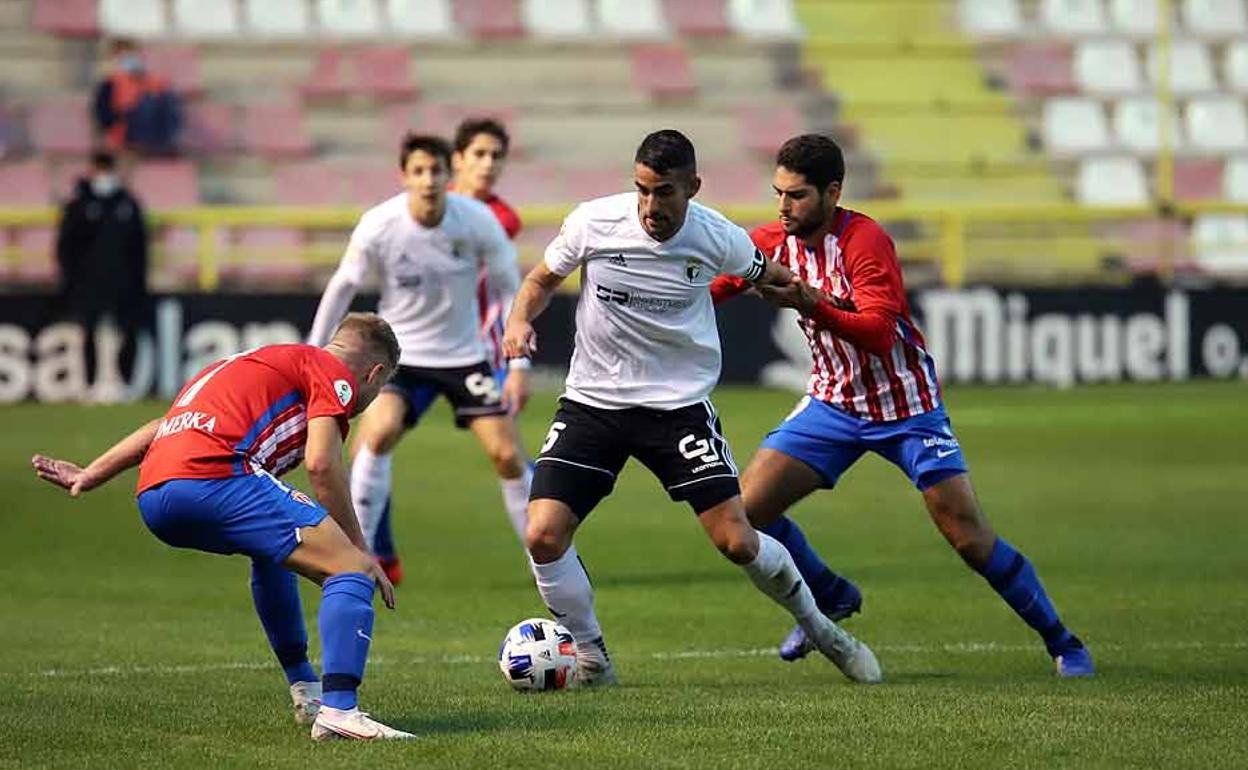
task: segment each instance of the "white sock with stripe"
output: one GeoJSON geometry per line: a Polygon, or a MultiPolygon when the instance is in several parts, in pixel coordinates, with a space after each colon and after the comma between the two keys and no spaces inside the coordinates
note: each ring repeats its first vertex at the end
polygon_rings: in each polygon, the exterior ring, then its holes
{"type": "Polygon", "coordinates": [[[371,548],[379,526],[386,502],[390,495],[391,481],[391,454],[377,454],[362,444],[358,448],[350,470],[350,489],[353,505],[363,533],[365,543],[371,548]]]}
{"type": "Polygon", "coordinates": [[[541,598],[557,621],[568,629],[578,643],[587,643],[599,638],[602,634],[593,606],[593,589],[573,545],[561,558],[546,564],[538,564],[529,559],[541,598]]]}
{"type": "Polygon", "coordinates": [[[758,531],[759,551],[754,561],[741,566],[758,589],[791,613],[795,619],[812,639],[827,642],[836,647],[847,649],[854,643],[852,637],[824,615],[818,608],[810,588],[802,578],[789,552],[781,543],[765,533],[758,531]]]}

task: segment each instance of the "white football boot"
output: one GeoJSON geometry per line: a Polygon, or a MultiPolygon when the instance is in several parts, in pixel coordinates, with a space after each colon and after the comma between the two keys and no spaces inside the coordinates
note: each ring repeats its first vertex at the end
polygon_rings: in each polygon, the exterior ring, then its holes
{"type": "Polygon", "coordinates": [[[294,719],[297,724],[304,725],[311,725],[315,720],[321,706],[322,688],[321,682],[297,682],[291,685],[290,690],[294,711],[294,719]]]}
{"type": "Polygon", "coordinates": [[[599,637],[590,642],[576,642],[577,664],[573,687],[588,688],[618,685],[618,681],[603,638],[599,637]]]}
{"type": "Polygon", "coordinates": [[[874,684],[883,681],[882,669],[874,654],[866,644],[858,640],[821,613],[806,631],[808,636],[823,655],[833,662],[846,677],[857,683],[874,684]]]}
{"type": "Polygon", "coordinates": [[[316,741],[340,740],[408,740],[417,739],[415,735],[385,725],[371,718],[370,715],[355,708],[348,710],[342,710],[322,705],[311,728],[311,738],[316,741]]]}

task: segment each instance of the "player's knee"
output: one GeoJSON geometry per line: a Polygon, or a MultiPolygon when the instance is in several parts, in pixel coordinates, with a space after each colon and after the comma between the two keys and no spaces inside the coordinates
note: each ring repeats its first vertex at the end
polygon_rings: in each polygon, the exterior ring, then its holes
{"type": "Polygon", "coordinates": [[[563,531],[546,525],[540,520],[530,519],[525,532],[525,546],[533,560],[539,563],[547,563],[559,559],[567,550],[570,544],[570,539],[563,531]]]}
{"type": "Polygon", "coordinates": [[[367,574],[372,568],[372,557],[356,548],[344,549],[340,553],[336,554],[328,566],[327,572],[329,577],[341,574],[354,573],[362,573],[367,574]]]}
{"type": "Polygon", "coordinates": [[[523,469],[523,465],[520,453],[517,446],[512,441],[502,441],[488,449],[488,456],[496,472],[506,478],[513,478],[519,475],[523,469]]]}
{"type": "Polygon", "coordinates": [[[975,502],[958,499],[939,499],[929,503],[929,510],[933,519],[942,533],[950,544],[969,565],[976,566],[985,561],[995,539],[995,534],[975,502]]]}
{"type": "Polygon", "coordinates": [[[748,528],[732,527],[716,533],[713,540],[719,551],[728,559],[736,564],[746,564],[753,561],[757,557],[758,549],[758,540],[748,528]]]}

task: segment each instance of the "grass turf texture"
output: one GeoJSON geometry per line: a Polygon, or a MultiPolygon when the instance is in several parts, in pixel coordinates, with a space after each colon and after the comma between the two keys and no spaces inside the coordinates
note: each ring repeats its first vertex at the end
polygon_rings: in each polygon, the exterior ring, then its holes
{"type": "MultiPolygon", "coordinates": [[[[956,389],[948,399],[982,502],[1001,532],[1032,558],[1065,620],[1090,644],[1101,672],[1093,681],[1057,681],[1039,642],[941,540],[904,477],[877,457],[862,460],[835,490],[809,498],[796,512],[816,546],[865,591],[865,612],[847,623],[879,653],[888,682],[878,687],[853,687],[822,658],[784,665],[771,652],[791,624],[710,546],[686,508],[670,503],[656,482],[634,462],[577,539],[596,586],[600,614],[623,685],[612,691],[519,695],[503,683],[493,658],[506,628],[524,617],[544,614],[483,456],[440,405],[402,443],[396,456],[396,533],[407,571],[395,614],[381,609],[362,704],[380,718],[424,737],[407,745],[314,745],[290,719],[287,691],[250,606],[247,561],[169,549],[146,533],[131,500],[132,474],[76,502],[36,481],[26,462],[34,449],[85,460],[162,407],[154,403],[117,409],[23,405],[0,410],[4,523],[0,547],[0,767],[474,768],[1041,767],[1242,767],[1248,764],[1248,575],[1244,427],[1248,422],[1244,384],[1083,387],[1072,391],[956,389]]],[[[791,394],[723,388],[715,396],[740,464],[795,400],[791,394]]],[[[524,414],[527,446],[539,446],[554,405],[543,395],[524,414]]],[[[302,585],[315,651],[315,589],[302,585]]]]}

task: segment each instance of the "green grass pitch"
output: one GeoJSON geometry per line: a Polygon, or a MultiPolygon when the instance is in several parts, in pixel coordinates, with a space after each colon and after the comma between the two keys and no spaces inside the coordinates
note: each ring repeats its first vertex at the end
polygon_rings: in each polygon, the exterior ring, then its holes
{"type": "MultiPolygon", "coordinates": [[[[35,480],[27,461],[35,449],[85,460],[162,406],[152,403],[123,408],[25,405],[0,409],[0,523],[0,768],[567,768],[1246,767],[1248,759],[1248,392],[1241,382],[1072,389],[954,389],[948,399],[982,502],[1000,531],[1032,559],[1068,624],[1088,642],[1101,671],[1092,681],[1059,681],[1036,638],[940,539],[903,475],[876,457],[861,461],[836,490],[814,496],[795,511],[817,548],[865,591],[865,611],[847,624],[878,652],[888,680],[878,687],[853,686],[822,659],[784,665],[772,651],[789,627],[786,616],[712,549],[685,507],[672,504],[645,470],[633,463],[577,539],[596,586],[599,611],[623,686],[614,690],[522,696],[505,686],[493,658],[510,624],[544,612],[503,512],[497,486],[470,436],[452,429],[446,407],[438,406],[397,450],[396,531],[407,573],[394,614],[381,609],[362,703],[379,718],[422,735],[422,741],[400,745],[313,745],[290,718],[285,682],[271,659],[249,601],[247,561],[168,549],[146,533],[131,499],[133,473],[76,502],[35,480]]],[[[740,464],[793,404],[791,393],[722,388],[715,397],[740,464]]],[[[538,446],[554,407],[551,396],[540,396],[523,417],[528,447],[538,446]]],[[[303,584],[315,655],[316,591],[303,584]]]]}

